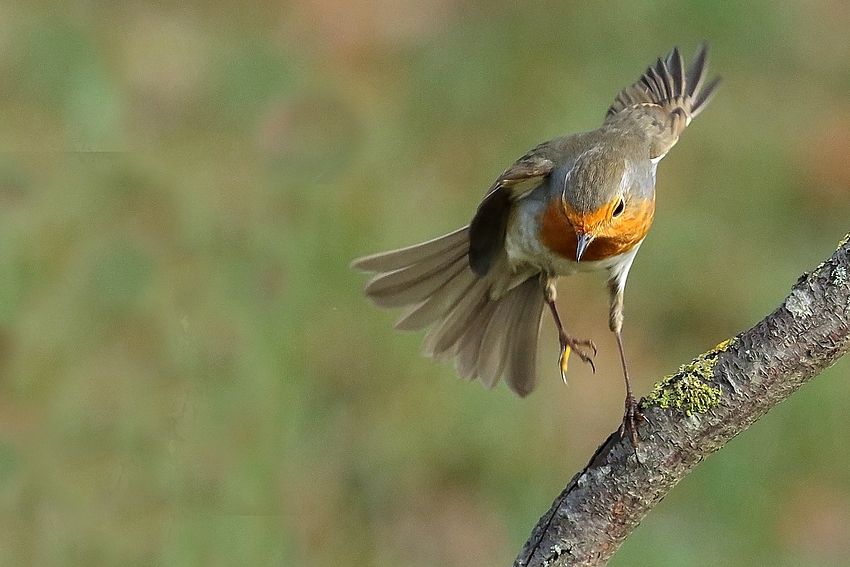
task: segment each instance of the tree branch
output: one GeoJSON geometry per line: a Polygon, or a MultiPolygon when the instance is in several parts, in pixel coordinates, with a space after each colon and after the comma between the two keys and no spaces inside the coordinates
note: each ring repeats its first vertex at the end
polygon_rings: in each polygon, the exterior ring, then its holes
{"type": "Polygon", "coordinates": [[[802,385],[834,363],[850,349],[850,233],[831,257],[811,272],[801,276],[782,305],[749,330],[705,354],[660,385],[652,402],[641,400],[647,421],[639,425],[640,443],[636,450],[628,439],[613,433],[597,450],[583,470],[576,474],[538,523],[516,560],[514,566],[603,566],[645,516],[696,464],[728,442],[802,385]],[[692,382],[720,397],[709,402],[710,409],[692,405],[673,394],[692,382]]]}

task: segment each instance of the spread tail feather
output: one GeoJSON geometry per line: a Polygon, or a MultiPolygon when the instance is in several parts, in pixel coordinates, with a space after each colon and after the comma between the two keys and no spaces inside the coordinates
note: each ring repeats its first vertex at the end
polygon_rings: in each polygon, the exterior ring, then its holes
{"type": "Polygon", "coordinates": [[[468,379],[478,379],[490,389],[503,377],[510,388],[522,397],[530,393],[536,382],[536,351],[544,304],[543,287],[534,273],[514,274],[504,265],[504,258],[499,259],[485,276],[478,276],[469,266],[469,227],[418,245],[357,259],[352,264],[353,268],[376,273],[366,286],[365,293],[379,307],[410,307],[397,323],[396,328],[402,330],[417,330],[431,326],[423,342],[423,353],[437,361],[455,359],[460,377],[468,379]]]}

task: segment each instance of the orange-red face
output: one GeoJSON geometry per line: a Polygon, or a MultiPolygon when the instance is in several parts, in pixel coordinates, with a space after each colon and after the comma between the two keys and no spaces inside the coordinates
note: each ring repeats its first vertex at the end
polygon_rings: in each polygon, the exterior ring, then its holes
{"type": "Polygon", "coordinates": [[[619,196],[595,211],[585,212],[576,210],[564,199],[553,199],[542,214],[540,237],[543,244],[555,253],[567,259],[575,261],[579,242],[579,234],[591,239],[581,256],[580,261],[594,261],[601,260],[627,252],[642,240],[648,231],[654,215],[654,198],[630,201],[619,196]]]}

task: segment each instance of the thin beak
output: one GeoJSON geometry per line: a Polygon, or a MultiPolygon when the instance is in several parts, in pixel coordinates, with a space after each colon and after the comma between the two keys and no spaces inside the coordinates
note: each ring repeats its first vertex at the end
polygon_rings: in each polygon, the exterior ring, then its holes
{"type": "Polygon", "coordinates": [[[582,256],[586,250],[588,246],[594,238],[594,235],[589,233],[577,233],[577,242],[576,257],[576,261],[580,261],[582,256]]]}

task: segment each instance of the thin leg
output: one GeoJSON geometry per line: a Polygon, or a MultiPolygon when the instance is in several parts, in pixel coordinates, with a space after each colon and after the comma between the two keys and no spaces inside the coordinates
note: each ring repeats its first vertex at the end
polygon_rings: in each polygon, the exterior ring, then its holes
{"type": "Polygon", "coordinates": [[[555,303],[556,293],[554,279],[546,279],[544,282],[544,292],[545,300],[550,309],[558,331],[561,350],[560,349],[559,365],[563,380],[566,384],[566,375],[569,355],[573,349],[582,361],[589,364],[595,374],[595,367],[592,356],[583,351],[585,347],[593,350],[593,357],[597,353],[596,347],[592,340],[575,339],[566,334],[564,329],[555,303]]]}
{"type": "Polygon", "coordinates": [[[636,401],[632,393],[620,329],[615,331],[625,380],[626,390],[625,410],[622,423],[620,427],[619,432],[621,437],[625,434],[626,428],[630,429],[631,437],[634,446],[637,447],[638,443],[637,429],[636,424],[637,420],[645,419],[640,412],[636,401]]]}

